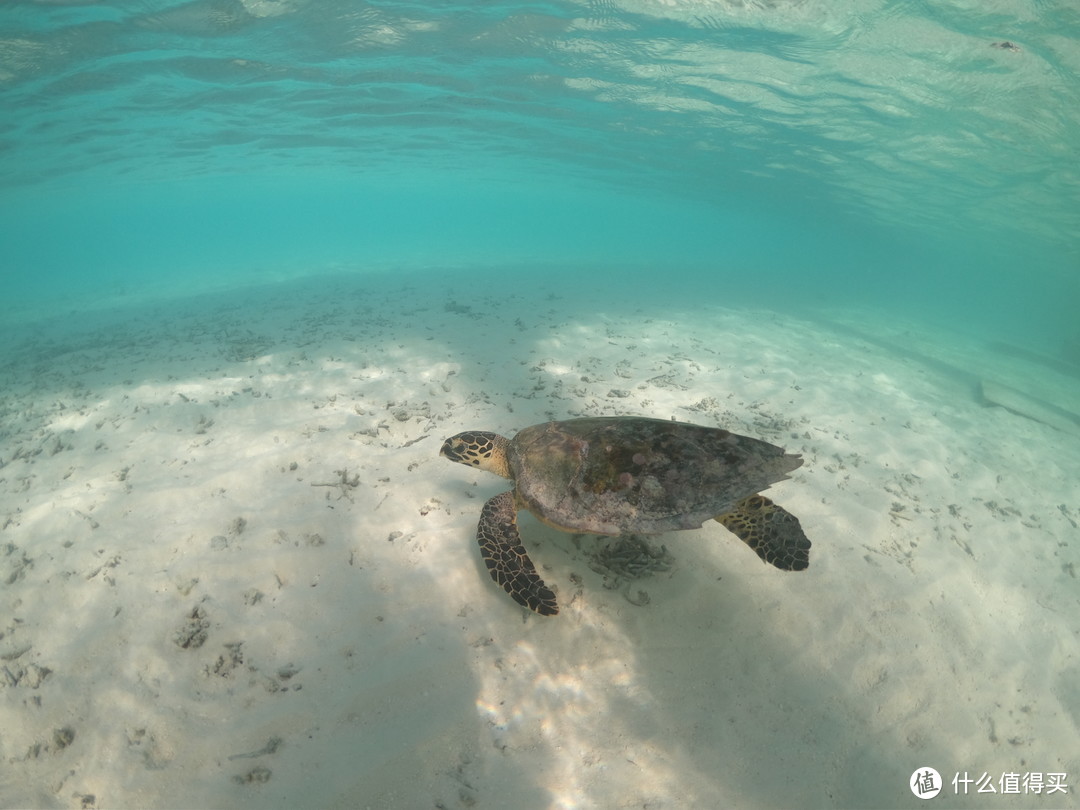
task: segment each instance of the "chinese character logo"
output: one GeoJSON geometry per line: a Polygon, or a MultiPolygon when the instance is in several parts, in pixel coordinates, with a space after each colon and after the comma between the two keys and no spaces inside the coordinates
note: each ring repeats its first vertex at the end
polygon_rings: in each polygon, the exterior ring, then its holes
{"type": "Polygon", "coordinates": [[[940,774],[935,769],[928,767],[921,767],[914,772],[910,778],[909,785],[914,795],[919,798],[925,800],[934,798],[941,790],[943,786],[940,774]]]}

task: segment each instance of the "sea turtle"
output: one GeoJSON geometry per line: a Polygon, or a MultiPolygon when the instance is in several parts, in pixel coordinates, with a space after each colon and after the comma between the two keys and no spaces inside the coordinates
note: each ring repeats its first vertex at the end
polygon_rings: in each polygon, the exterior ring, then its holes
{"type": "Polygon", "coordinates": [[[519,509],[527,509],[543,522],[562,531],[602,535],[651,534],[698,528],[713,517],[748,544],[764,561],[784,570],[802,570],[808,567],[810,543],[796,518],[759,493],[801,465],[802,458],[772,444],[720,429],[645,417],[585,417],[525,427],[510,440],[493,432],[467,431],[446,439],[439,453],[448,459],[510,478],[515,486],[484,503],[476,535],[491,577],[518,603],[544,616],[558,613],[555,594],[545,585],[520,542],[516,518],[519,509]]]}

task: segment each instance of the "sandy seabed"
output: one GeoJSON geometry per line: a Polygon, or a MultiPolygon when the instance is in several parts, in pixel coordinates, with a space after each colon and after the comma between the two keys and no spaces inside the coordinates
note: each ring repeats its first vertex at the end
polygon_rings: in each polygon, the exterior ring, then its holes
{"type": "Polygon", "coordinates": [[[912,807],[911,774],[928,766],[942,774],[947,807],[1080,806],[1080,438],[979,399],[979,382],[986,379],[1055,403],[1080,402],[1080,379],[977,339],[855,312],[790,313],[650,297],[645,290],[554,280],[511,294],[501,279],[395,282],[360,276],[310,280],[31,321],[5,331],[0,397],[0,807],[664,808],[912,807]],[[487,577],[473,537],[480,506],[507,483],[437,457],[442,438],[467,428],[513,431],[551,418],[634,413],[722,426],[802,452],[806,464],[768,494],[800,518],[814,544],[808,571],[789,574],[767,566],[718,524],[645,541],[665,563],[629,574],[605,567],[613,541],[562,534],[522,515],[523,541],[562,605],[559,617],[541,618],[519,608],[487,577]],[[1033,793],[1036,775],[1065,782],[1067,791],[1033,793]],[[954,796],[958,774],[979,781],[954,796]]]}

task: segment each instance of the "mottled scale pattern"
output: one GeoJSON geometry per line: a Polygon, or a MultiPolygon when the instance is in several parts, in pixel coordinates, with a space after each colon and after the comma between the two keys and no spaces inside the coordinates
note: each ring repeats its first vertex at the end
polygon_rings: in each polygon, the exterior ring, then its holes
{"type": "Polygon", "coordinates": [[[796,517],[764,496],[754,495],[739,502],[731,512],[718,516],[717,520],[754,550],[762,560],[782,570],[797,571],[806,569],[809,565],[810,540],[806,538],[796,517]]]}
{"type": "Polygon", "coordinates": [[[558,610],[555,594],[544,583],[521,543],[516,523],[516,507],[513,492],[508,491],[492,498],[486,502],[482,510],[477,535],[483,558],[492,577],[516,602],[542,615],[556,615],[558,610]]]}
{"type": "Polygon", "coordinates": [[[510,465],[521,502],[549,525],[568,531],[606,535],[651,534],[697,528],[715,516],[729,512],[742,499],[788,477],[788,473],[803,464],[801,458],[769,443],[719,429],[663,420],[634,417],[603,417],[575,419],[533,426],[518,433],[510,443],[510,465]]]}

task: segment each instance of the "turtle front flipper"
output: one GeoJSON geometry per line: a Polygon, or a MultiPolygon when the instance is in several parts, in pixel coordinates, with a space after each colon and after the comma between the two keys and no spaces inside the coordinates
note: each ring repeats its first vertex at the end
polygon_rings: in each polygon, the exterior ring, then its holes
{"type": "Polygon", "coordinates": [[[542,581],[520,541],[516,519],[517,510],[513,491],[507,491],[488,500],[483,507],[478,527],[477,536],[485,563],[493,580],[498,584],[518,603],[542,615],[556,615],[558,611],[555,594],[542,581]]]}
{"type": "Polygon", "coordinates": [[[714,518],[753,549],[762,560],[784,570],[798,571],[808,568],[811,542],[805,535],[797,518],[762,495],[754,495],[737,502],[731,511],[714,518]]]}

